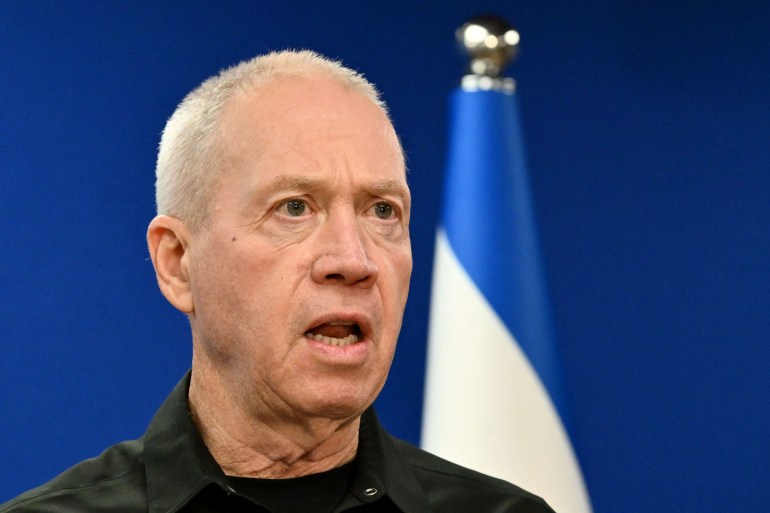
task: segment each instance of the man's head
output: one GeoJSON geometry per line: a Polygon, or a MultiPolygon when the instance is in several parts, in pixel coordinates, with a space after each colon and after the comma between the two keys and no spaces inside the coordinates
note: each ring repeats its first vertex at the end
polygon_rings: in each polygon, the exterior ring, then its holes
{"type": "Polygon", "coordinates": [[[401,146],[376,91],[361,76],[308,52],[288,52],[259,58],[237,66],[208,81],[186,98],[167,125],[159,153],[157,190],[159,214],[150,225],[148,239],[161,290],[171,303],[189,316],[193,334],[193,371],[233,395],[229,398],[251,414],[270,413],[284,416],[353,418],[372,402],[384,383],[394,351],[408,291],[411,257],[408,227],[410,203],[401,146]]]}

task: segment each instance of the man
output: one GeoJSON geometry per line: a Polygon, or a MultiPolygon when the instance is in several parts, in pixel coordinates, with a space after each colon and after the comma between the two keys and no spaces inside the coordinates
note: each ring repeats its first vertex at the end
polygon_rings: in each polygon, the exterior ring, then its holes
{"type": "Polygon", "coordinates": [[[353,510],[365,512],[551,512],[542,500],[507,483],[463,469],[390,437],[379,424],[370,407],[384,384],[394,352],[407,296],[412,265],[409,232],[410,199],[401,145],[375,88],[358,74],[311,52],[282,52],[260,57],[221,72],[187,96],[167,123],[159,149],[156,186],[158,214],[148,228],[148,245],[162,294],[190,319],[193,348],[192,369],[162,405],[142,439],[119,444],[1,507],[1,512],[250,512],[329,512],[353,510]]]}

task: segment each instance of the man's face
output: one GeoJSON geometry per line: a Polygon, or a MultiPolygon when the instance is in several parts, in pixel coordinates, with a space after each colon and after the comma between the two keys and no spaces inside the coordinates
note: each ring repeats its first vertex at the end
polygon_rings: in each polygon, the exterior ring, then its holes
{"type": "Polygon", "coordinates": [[[196,361],[205,360],[247,409],[291,416],[345,418],[356,416],[375,399],[384,383],[394,353],[408,291],[412,265],[409,232],[410,195],[405,178],[403,156],[394,131],[385,114],[368,99],[325,78],[294,78],[275,82],[235,97],[223,111],[221,136],[227,154],[213,196],[208,224],[192,237],[189,252],[194,310],[191,316],[196,361]]]}

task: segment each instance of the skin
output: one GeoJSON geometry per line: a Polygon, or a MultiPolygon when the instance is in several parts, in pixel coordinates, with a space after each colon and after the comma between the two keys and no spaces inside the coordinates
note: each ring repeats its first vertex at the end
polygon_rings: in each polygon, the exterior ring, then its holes
{"type": "Polygon", "coordinates": [[[220,129],[227,150],[213,195],[206,224],[193,234],[180,219],[160,215],[149,224],[148,241],[160,288],[168,300],[190,318],[194,343],[190,403],[194,419],[210,451],[227,475],[277,478],[299,476],[335,468],[355,457],[360,414],[374,401],[385,381],[394,353],[407,297],[412,264],[409,231],[410,195],[406,181],[403,155],[393,128],[383,111],[368,99],[324,76],[309,76],[304,78],[280,79],[234,97],[224,109],[220,129]],[[311,331],[341,338],[354,331],[360,340],[345,347],[332,347],[305,336],[311,331]]]}

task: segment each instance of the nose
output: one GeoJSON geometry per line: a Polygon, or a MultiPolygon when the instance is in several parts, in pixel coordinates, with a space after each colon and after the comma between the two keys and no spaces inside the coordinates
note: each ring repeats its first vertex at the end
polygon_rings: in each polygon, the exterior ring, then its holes
{"type": "Polygon", "coordinates": [[[311,274],[314,281],[318,283],[332,283],[370,287],[377,281],[378,273],[378,268],[375,262],[370,258],[364,233],[354,213],[330,215],[324,223],[323,229],[318,233],[318,256],[313,265],[311,274]]]}

